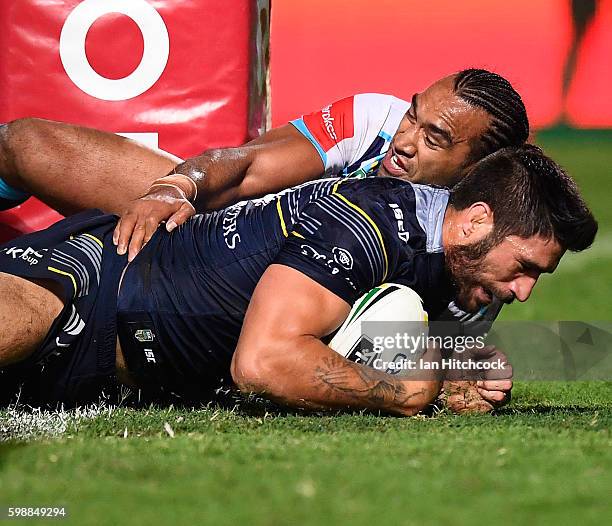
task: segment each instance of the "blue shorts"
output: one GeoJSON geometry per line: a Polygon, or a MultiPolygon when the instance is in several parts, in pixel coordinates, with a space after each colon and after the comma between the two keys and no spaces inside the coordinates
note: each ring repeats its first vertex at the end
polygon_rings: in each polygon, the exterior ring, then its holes
{"type": "Polygon", "coordinates": [[[118,256],[111,240],[117,217],[97,211],[88,211],[63,220],[43,231],[25,235],[0,246],[0,271],[27,279],[44,279],[59,283],[63,292],[64,308],[52,325],[41,346],[25,361],[0,370],[0,384],[14,384],[16,378],[24,382],[20,400],[35,405],[51,405],[59,403],[70,406],[97,400],[104,391],[116,389],[115,364],[116,332],[116,306],[118,285],[121,273],[127,262],[126,256],[118,256]],[[2,376],[9,381],[2,381],[2,376]]]}

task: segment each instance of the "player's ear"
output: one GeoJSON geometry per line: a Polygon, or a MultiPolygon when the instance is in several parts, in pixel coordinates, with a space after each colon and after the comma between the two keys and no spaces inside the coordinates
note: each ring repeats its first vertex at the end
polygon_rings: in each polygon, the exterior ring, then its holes
{"type": "Polygon", "coordinates": [[[464,210],[464,219],[462,222],[463,236],[467,239],[471,238],[475,241],[483,238],[491,232],[493,228],[493,212],[490,206],[484,202],[478,202],[474,203],[464,210]]]}

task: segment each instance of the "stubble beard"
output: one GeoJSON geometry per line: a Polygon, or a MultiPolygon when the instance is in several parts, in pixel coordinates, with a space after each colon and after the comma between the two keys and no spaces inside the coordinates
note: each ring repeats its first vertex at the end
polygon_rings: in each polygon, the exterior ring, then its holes
{"type": "Polygon", "coordinates": [[[472,296],[472,292],[476,287],[481,286],[486,290],[497,296],[495,289],[481,277],[486,273],[486,268],[485,259],[490,250],[498,244],[492,235],[490,234],[482,240],[466,245],[454,245],[446,248],[445,253],[445,260],[446,266],[456,290],[456,300],[461,308],[470,311],[478,307],[469,304],[472,296]]]}

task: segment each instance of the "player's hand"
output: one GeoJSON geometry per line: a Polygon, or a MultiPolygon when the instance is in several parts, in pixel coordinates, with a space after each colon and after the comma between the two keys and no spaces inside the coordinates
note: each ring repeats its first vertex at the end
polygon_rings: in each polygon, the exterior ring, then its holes
{"type": "Polygon", "coordinates": [[[476,381],[468,381],[446,380],[443,384],[442,390],[438,399],[439,404],[449,409],[454,413],[460,414],[467,413],[487,413],[493,410],[494,406],[482,397],[479,393],[476,385],[476,381]]]}
{"type": "Polygon", "coordinates": [[[445,406],[457,413],[484,413],[489,412],[508,403],[511,399],[512,381],[513,372],[505,354],[494,346],[489,346],[472,353],[471,357],[476,360],[502,363],[503,367],[499,369],[485,369],[480,379],[461,379],[455,378],[444,381],[442,400],[445,406]]]}
{"type": "Polygon", "coordinates": [[[492,380],[476,381],[476,387],[477,391],[483,399],[495,407],[499,407],[508,403],[511,398],[511,392],[513,385],[512,379],[506,379],[504,380],[492,380]]]}
{"type": "Polygon", "coordinates": [[[113,234],[113,241],[117,248],[118,254],[122,255],[128,252],[128,261],[132,261],[144,245],[151,239],[161,222],[166,221],[166,230],[170,232],[179,226],[197,212],[182,189],[174,185],[159,184],[152,186],[145,195],[131,202],[122,214],[113,234]]]}
{"type": "Polygon", "coordinates": [[[510,401],[511,397],[513,370],[505,354],[494,346],[489,346],[484,348],[480,357],[486,361],[503,363],[503,367],[499,369],[490,369],[484,371],[484,377],[476,382],[476,388],[478,393],[483,399],[494,407],[499,407],[505,405],[510,401]]]}

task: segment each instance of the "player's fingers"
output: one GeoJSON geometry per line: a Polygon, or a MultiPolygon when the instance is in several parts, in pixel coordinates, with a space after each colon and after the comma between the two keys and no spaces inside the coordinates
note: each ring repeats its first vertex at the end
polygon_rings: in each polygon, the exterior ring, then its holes
{"type": "Polygon", "coordinates": [[[118,229],[117,240],[117,252],[120,256],[126,253],[130,239],[132,235],[136,221],[137,216],[134,214],[129,214],[122,216],[116,229],[118,229]]]}
{"type": "Polygon", "coordinates": [[[499,362],[498,366],[492,368],[484,371],[484,376],[483,380],[488,381],[500,381],[504,380],[511,381],[513,374],[513,369],[510,363],[509,363],[502,358],[493,358],[493,362],[499,362]]]}
{"type": "Polygon", "coordinates": [[[495,390],[491,391],[480,388],[476,388],[478,392],[483,399],[493,404],[501,404],[505,402],[507,398],[507,393],[503,391],[499,391],[495,390]]]}
{"type": "Polygon", "coordinates": [[[128,260],[130,262],[133,260],[140,250],[143,244],[144,239],[146,232],[145,224],[143,223],[136,224],[132,233],[131,239],[129,243],[128,260]]]}
{"type": "Polygon", "coordinates": [[[477,382],[477,387],[487,390],[492,391],[508,391],[512,389],[513,384],[512,380],[508,379],[502,379],[500,380],[485,380],[477,382]]]}
{"type": "Polygon", "coordinates": [[[195,209],[190,203],[186,202],[167,220],[166,225],[167,232],[170,232],[182,224],[196,213],[195,209]]]}
{"type": "Polygon", "coordinates": [[[145,221],[145,234],[143,240],[143,246],[148,242],[156,231],[159,226],[159,222],[156,218],[148,217],[145,221]]]}
{"type": "Polygon", "coordinates": [[[114,245],[117,247],[120,234],[121,224],[121,219],[120,217],[115,228],[113,232],[113,238],[112,240],[114,245]]]}
{"type": "Polygon", "coordinates": [[[490,358],[496,354],[497,350],[495,346],[491,345],[480,348],[474,348],[473,353],[473,357],[477,359],[485,359],[490,358]]]}

